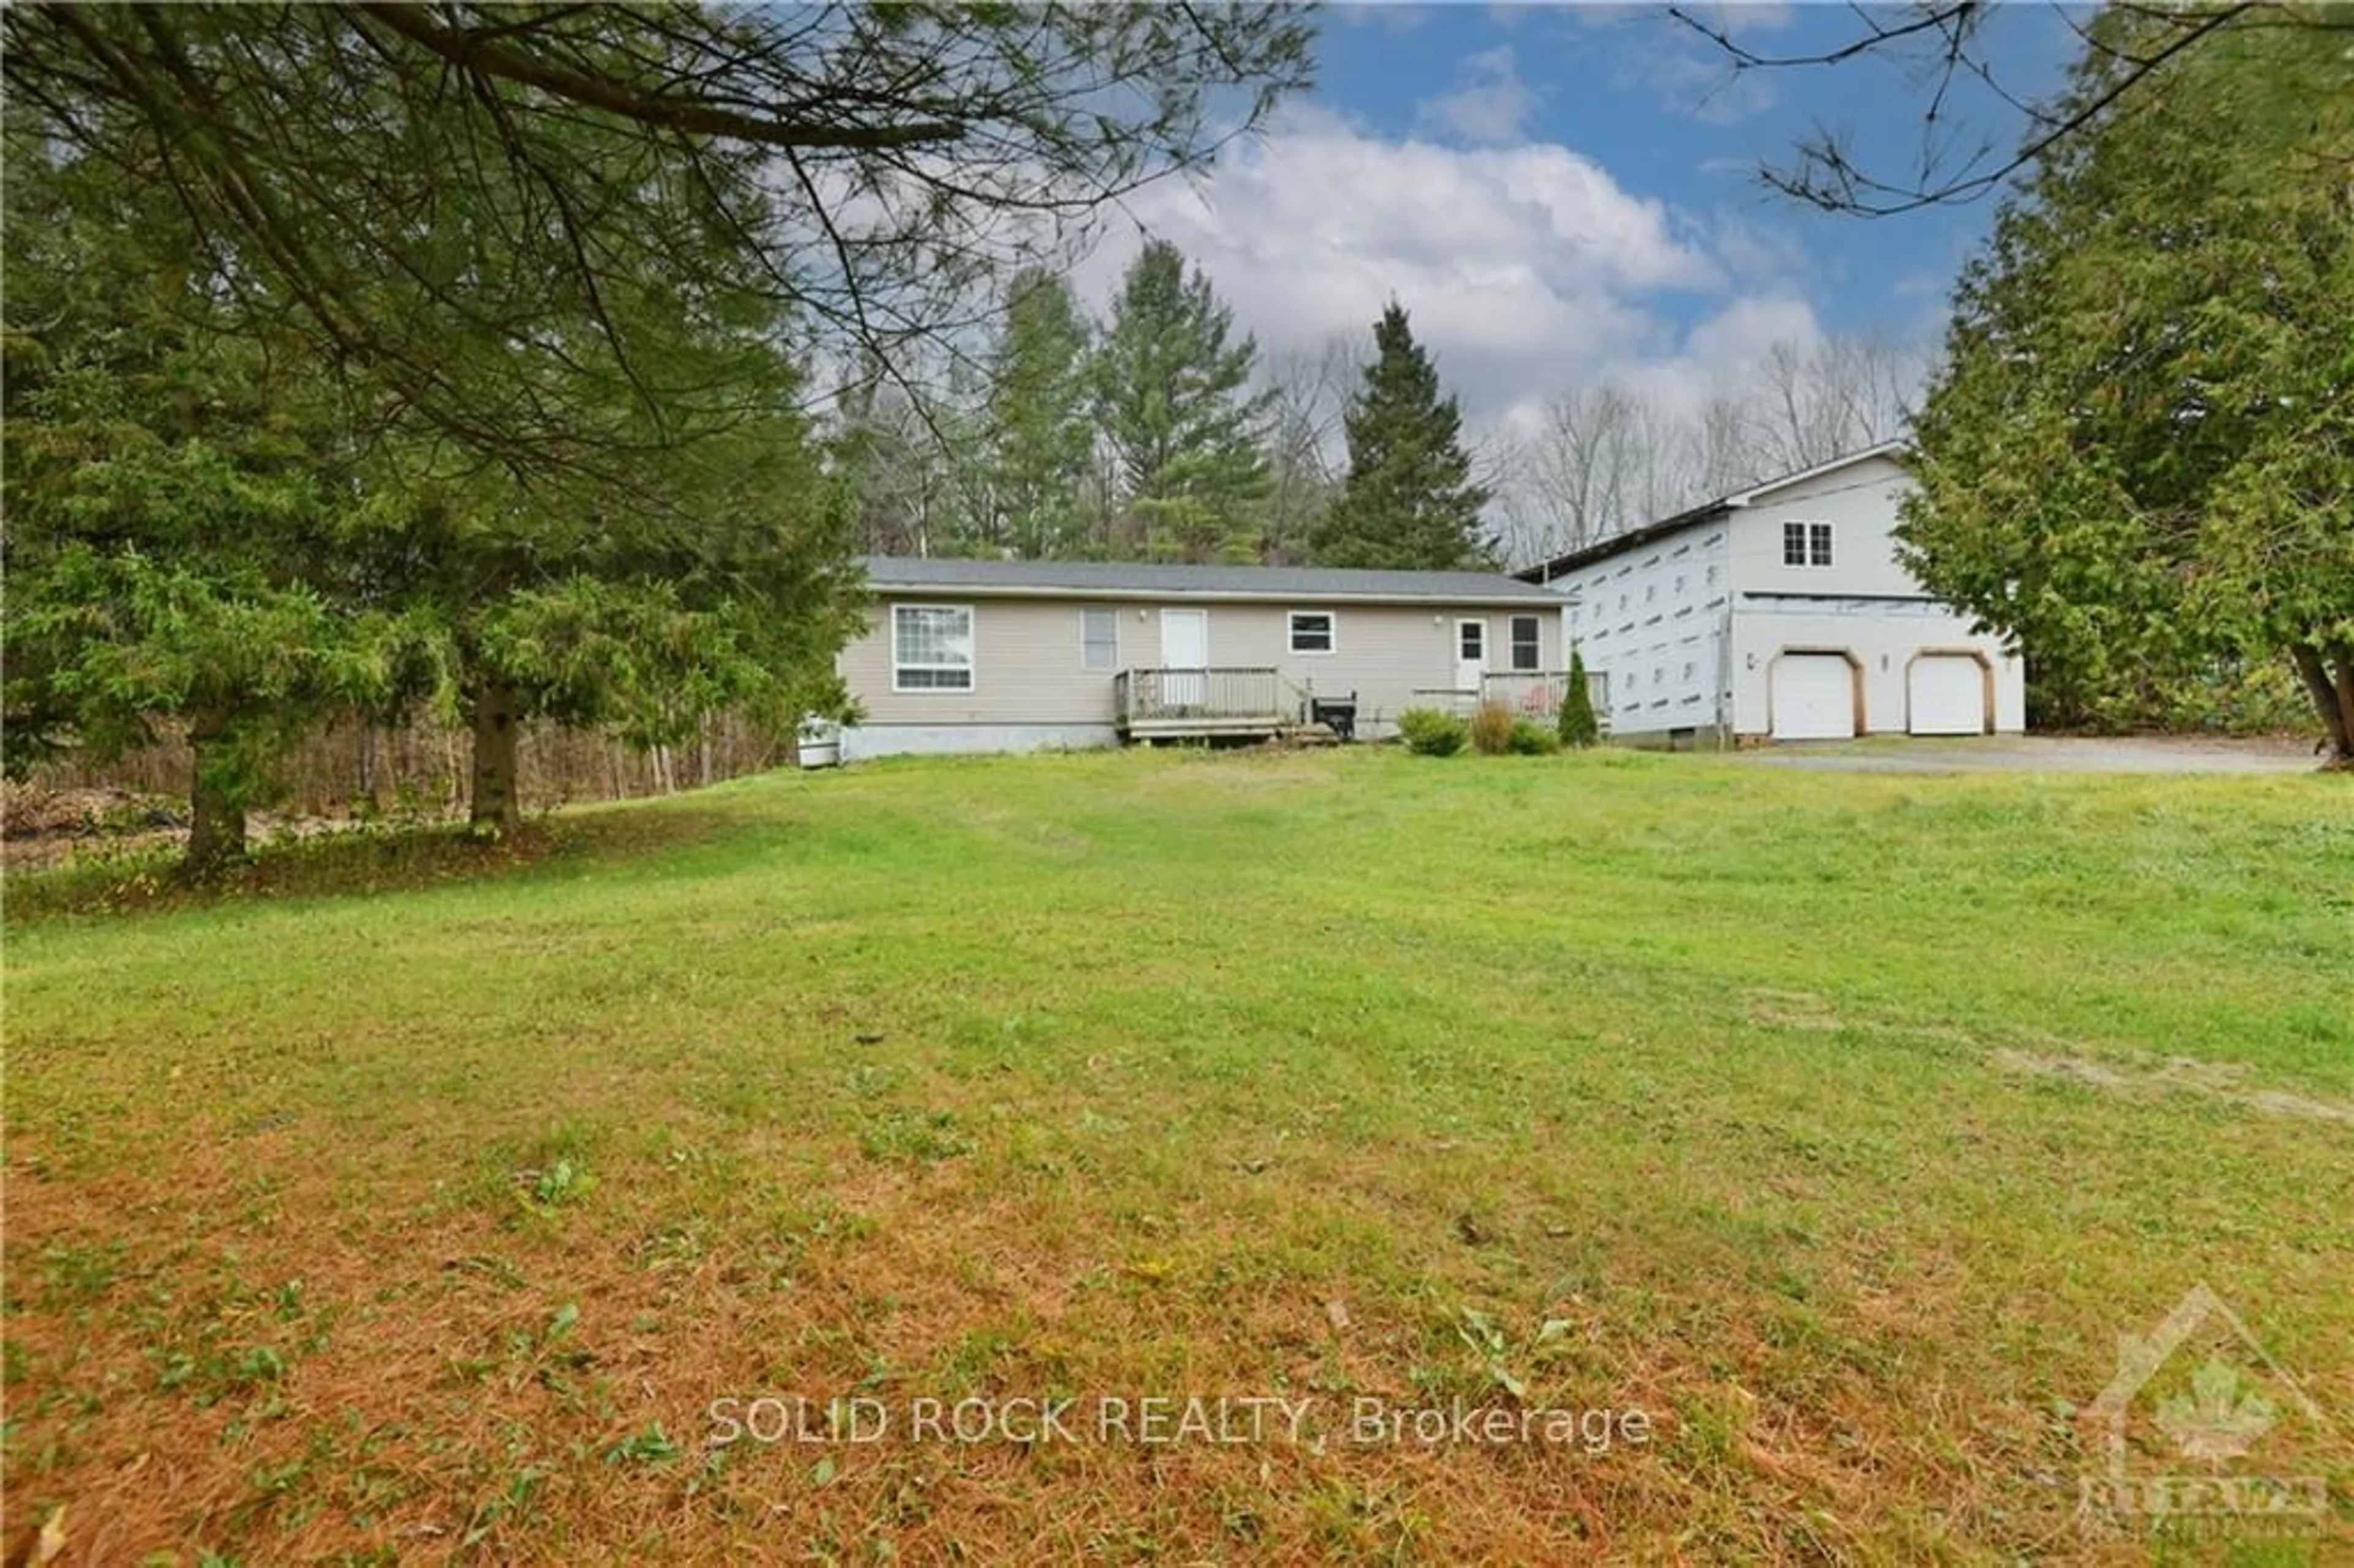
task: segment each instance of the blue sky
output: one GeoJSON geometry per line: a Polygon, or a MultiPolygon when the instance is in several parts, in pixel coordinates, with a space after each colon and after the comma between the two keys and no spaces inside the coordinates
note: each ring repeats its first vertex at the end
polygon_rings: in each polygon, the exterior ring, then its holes
{"type": "MultiPolygon", "coordinates": [[[[1193,254],[1270,354],[1308,354],[1336,335],[1365,334],[1385,295],[1402,298],[1477,426],[1510,425],[1560,386],[1609,378],[1643,386],[1670,401],[1703,398],[1775,340],[1870,331],[1934,340],[1951,278],[1992,219],[1991,202],[1873,220],[1814,213],[1761,188],[1757,163],[1785,156],[1817,122],[1850,129],[1900,172],[1918,156],[1927,90],[1908,61],[1870,58],[1829,69],[1732,74],[1719,50],[1657,6],[1459,5],[1335,6],[1323,11],[1318,89],[1250,145],[1232,148],[1206,179],[1148,190],[1130,205],[1138,223],[1193,254]]],[[[2075,42],[2062,12],[2041,4],[1999,9],[1987,37],[2005,86],[2032,95],[2054,86],[2075,42]]],[[[1806,54],[1854,37],[1860,22],[1847,5],[1724,5],[1712,13],[1742,41],[1765,51],[1806,54]]],[[[1982,90],[1958,103],[1958,135],[2011,144],[2020,127],[1982,90]]],[[[1133,245],[1112,245],[1086,275],[1098,299],[1133,245]]]]}

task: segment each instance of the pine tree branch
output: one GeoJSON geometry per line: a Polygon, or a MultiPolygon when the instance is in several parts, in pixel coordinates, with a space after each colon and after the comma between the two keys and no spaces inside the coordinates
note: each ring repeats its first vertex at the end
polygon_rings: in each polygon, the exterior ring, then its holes
{"type": "Polygon", "coordinates": [[[410,4],[379,4],[358,6],[359,15],[376,18],[412,42],[461,69],[512,81],[651,127],[744,141],[783,149],[884,149],[953,141],[966,134],[964,123],[947,120],[920,120],[896,126],[840,126],[739,112],[712,104],[627,87],[612,79],[574,71],[504,47],[479,30],[445,27],[431,21],[427,6],[410,4]]]}

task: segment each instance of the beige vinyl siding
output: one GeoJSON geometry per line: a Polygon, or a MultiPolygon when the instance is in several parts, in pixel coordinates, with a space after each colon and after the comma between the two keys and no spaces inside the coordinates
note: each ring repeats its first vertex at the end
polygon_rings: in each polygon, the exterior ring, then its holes
{"type": "MultiPolygon", "coordinates": [[[[1161,601],[880,593],[869,630],[843,651],[840,670],[872,725],[993,725],[1109,724],[1113,718],[1113,672],[1087,670],[1083,662],[1082,610],[1109,610],[1119,633],[1116,670],[1161,666],[1161,601]],[[890,609],[897,604],[970,605],[974,617],[974,683],[970,691],[893,692],[890,609]]],[[[1562,669],[1559,609],[1543,602],[1518,609],[1435,603],[1415,606],[1186,599],[1165,600],[1169,607],[1206,610],[1210,664],[1222,667],[1273,667],[1297,686],[1331,697],[1357,693],[1362,723],[1385,723],[1403,708],[1434,701],[1455,683],[1456,623],[1466,619],[1487,622],[1490,671],[1509,669],[1511,617],[1537,617],[1543,670],[1562,669]],[[1290,652],[1288,612],[1298,608],[1329,611],[1335,617],[1335,651],[1328,654],[1290,652]]]]}
{"type": "Polygon", "coordinates": [[[1113,672],[1087,670],[1084,664],[1081,610],[1111,610],[1119,633],[1115,670],[1136,665],[1148,632],[1152,662],[1158,662],[1158,622],[1138,620],[1139,606],[1081,599],[1030,600],[946,595],[881,595],[866,632],[847,646],[840,659],[843,676],[872,724],[991,724],[1111,723],[1113,672]],[[974,680],[970,691],[893,692],[890,609],[898,604],[970,604],[974,613],[974,680]]]}

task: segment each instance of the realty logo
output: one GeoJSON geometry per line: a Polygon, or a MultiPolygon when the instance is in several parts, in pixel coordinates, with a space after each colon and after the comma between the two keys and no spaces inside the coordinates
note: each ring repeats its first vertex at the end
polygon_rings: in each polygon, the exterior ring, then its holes
{"type": "Polygon", "coordinates": [[[2191,1394],[2168,1396],[2158,1407],[2158,1423],[2175,1440],[2185,1457],[2218,1466],[2223,1461],[2239,1458],[2276,1423],[2276,1407],[2258,1392],[2242,1392],[2240,1372],[2212,1355],[2195,1372],[2191,1394]]]}
{"type": "Polygon", "coordinates": [[[2111,1531],[2137,1524],[2149,1534],[2206,1536],[2318,1535],[2327,1510],[2327,1484],[2321,1477],[2290,1477],[2231,1470],[2286,1418],[2299,1417],[2315,1428],[2327,1425],[2323,1413],[2293,1376],[2276,1363],[2234,1312],[2206,1285],[2193,1287],[2147,1336],[2119,1335],[2117,1373],[2082,1415],[2097,1432],[2105,1460],[2104,1473],[2080,1479],[2078,1520],[2088,1528],[2111,1531]],[[2201,1473],[2150,1473],[2133,1465],[2129,1431],[2135,1404],[2165,1365],[2196,1338],[2211,1348],[2192,1373],[2187,1389],[2154,1402],[2154,1422],[2182,1459],[2205,1467],[2201,1473]]]}

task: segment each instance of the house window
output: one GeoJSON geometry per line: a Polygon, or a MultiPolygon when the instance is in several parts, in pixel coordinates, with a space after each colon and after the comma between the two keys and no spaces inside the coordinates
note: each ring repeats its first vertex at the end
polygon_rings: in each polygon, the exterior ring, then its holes
{"type": "Polygon", "coordinates": [[[1511,619],[1510,657],[1511,669],[1515,671],[1538,671],[1542,663],[1541,620],[1536,616],[1516,617],[1511,619]]]}
{"type": "Polygon", "coordinates": [[[1832,564],[1832,525],[1826,522],[1793,522],[1783,524],[1783,553],[1785,566],[1827,567],[1832,564]]]}
{"type": "Polygon", "coordinates": [[[893,607],[893,687],[897,692],[970,691],[974,683],[974,613],[969,606],[899,605],[893,607]]]}
{"type": "Polygon", "coordinates": [[[1091,671],[1113,671],[1118,665],[1118,613],[1108,609],[1085,609],[1080,612],[1082,661],[1083,668],[1091,671]]]}
{"type": "Polygon", "coordinates": [[[1288,614],[1289,651],[1296,654],[1328,654],[1336,651],[1336,618],[1329,611],[1293,611],[1288,614]]]}

